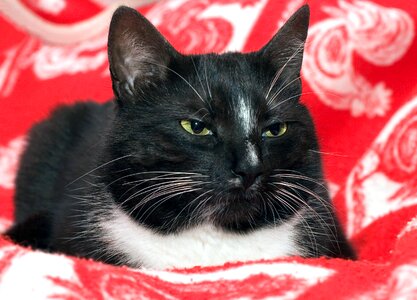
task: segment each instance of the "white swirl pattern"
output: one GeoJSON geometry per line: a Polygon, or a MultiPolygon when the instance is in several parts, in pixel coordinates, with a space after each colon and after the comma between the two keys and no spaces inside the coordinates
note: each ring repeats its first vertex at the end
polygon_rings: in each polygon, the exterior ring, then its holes
{"type": "Polygon", "coordinates": [[[26,144],[25,137],[21,136],[16,138],[9,142],[8,146],[0,146],[0,188],[9,189],[14,188],[14,181],[16,173],[21,152],[22,152],[26,144]]]}
{"type": "Polygon", "coordinates": [[[384,7],[371,2],[363,1],[356,1],[351,3],[341,0],[339,4],[340,8],[328,7],[323,9],[333,17],[315,24],[311,27],[306,45],[303,73],[305,79],[323,103],[337,110],[349,110],[353,116],[359,116],[366,115],[367,117],[384,116],[390,107],[392,92],[383,81],[373,84],[366,78],[356,71],[353,64],[353,55],[358,54],[367,61],[378,66],[387,66],[393,64],[402,58],[409,48],[414,37],[414,26],[413,21],[407,13],[398,9],[384,7]]]}
{"type": "Polygon", "coordinates": [[[375,141],[353,169],[348,178],[345,195],[348,215],[347,231],[350,236],[355,235],[378,218],[411,205],[417,205],[417,154],[416,150],[417,140],[417,96],[412,99],[397,112],[381,132],[375,141]]]}

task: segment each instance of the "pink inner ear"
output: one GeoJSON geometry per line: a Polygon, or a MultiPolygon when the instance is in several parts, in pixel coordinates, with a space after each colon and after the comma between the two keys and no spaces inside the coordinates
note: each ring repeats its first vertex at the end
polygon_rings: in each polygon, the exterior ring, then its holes
{"type": "MultiPolygon", "coordinates": [[[[92,261],[44,253],[15,245],[0,236],[0,298],[27,298],[70,297],[87,299],[107,297],[153,297],[164,295],[180,298],[274,297],[293,295],[304,299],[339,298],[414,298],[417,294],[417,151],[417,77],[415,71],[417,52],[416,24],[417,20],[415,1],[369,1],[314,1],[314,24],[310,29],[303,70],[307,92],[306,103],[313,108],[321,138],[329,177],[333,182],[338,212],[345,217],[348,231],[353,235],[362,261],[356,262],[339,260],[295,258],[256,262],[228,264],[224,266],[167,272],[150,272],[110,266],[92,261]]],[[[70,102],[88,98],[103,102],[111,97],[105,62],[96,62],[105,47],[102,43],[80,53],[78,45],[91,45],[91,38],[97,38],[108,24],[85,29],[78,21],[96,21],[102,6],[87,14],[85,6],[100,3],[111,4],[111,0],[32,1],[0,0],[1,11],[0,23],[1,35],[10,37],[1,39],[0,69],[4,75],[0,78],[0,231],[12,224],[12,188],[16,162],[23,145],[23,135],[33,123],[46,116],[48,111],[63,101],[70,102]],[[48,23],[43,23],[44,17],[35,11],[28,18],[8,13],[7,9],[37,5],[66,5],[61,13],[52,15],[48,23]],[[63,53],[59,60],[52,59],[56,53],[63,53]],[[34,19],[44,26],[34,26],[34,19]]],[[[172,33],[172,42],[185,47],[183,36],[174,34],[176,24],[185,24],[192,37],[201,37],[201,49],[207,49],[207,41],[225,40],[220,29],[213,34],[206,12],[210,12],[211,17],[227,24],[231,19],[230,37],[237,37],[236,29],[247,20],[236,20],[233,15],[236,11],[266,4],[255,18],[256,26],[247,26],[254,36],[263,36],[287,12],[303,1],[244,0],[176,1],[159,1],[152,10],[161,18],[163,26],[172,33]]],[[[257,38],[246,43],[248,48],[258,49],[257,38]]],[[[142,4],[150,0],[136,0],[142,4]]]]}

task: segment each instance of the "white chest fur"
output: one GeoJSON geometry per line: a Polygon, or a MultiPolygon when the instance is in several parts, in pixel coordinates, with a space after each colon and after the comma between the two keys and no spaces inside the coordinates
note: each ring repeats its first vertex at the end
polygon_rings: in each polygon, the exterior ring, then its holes
{"type": "Polygon", "coordinates": [[[111,247],[113,251],[124,253],[129,259],[128,264],[155,269],[180,268],[199,266],[220,265],[226,262],[265,259],[300,254],[295,244],[296,234],[295,226],[298,220],[293,219],[279,226],[260,229],[248,234],[240,234],[225,232],[216,228],[209,224],[192,228],[177,234],[164,235],[158,234],[151,230],[138,224],[132,220],[120,210],[116,210],[112,219],[101,222],[100,226],[104,232],[103,238],[111,247]]]}

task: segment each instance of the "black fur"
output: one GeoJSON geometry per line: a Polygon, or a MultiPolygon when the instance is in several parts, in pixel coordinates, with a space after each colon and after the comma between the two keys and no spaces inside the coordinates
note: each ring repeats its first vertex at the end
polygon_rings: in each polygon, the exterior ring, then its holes
{"type": "Polygon", "coordinates": [[[292,17],[269,43],[258,52],[246,54],[234,53],[185,56],[177,53],[146,19],[133,10],[122,6],[116,11],[111,24],[109,38],[109,61],[116,101],[102,105],[86,102],[59,108],[46,120],[36,125],[29,134],[29,145],[23,155],[17,179],[15,225],[7,233],[15,241],[43,249],[92,258],[116,264],[120,262],[121,253],[108,254],[109,245],[99,238],[100,230],[95,227],[98,220],[108,218],[116,203],[136,221],[162,234],[177,232],[204,222],[210,222],[227,231],[243,233],[283,222],[297,214],[303,214],[305,221],[299,228],[299,244],[308,258],[320,256],[354,258],[355,254],[345,237],[333,212],[323,177],[318,145],[313,122],[306,107],[298,101],[301,91],[300,71],[303,47],[307,32],[309,13],[308,7],[304,6],[292,17]],[[194,119],[204,122],[213,134],[205,136],[192,135],[181,127],[180,120],[194,119]],[[190,179],[195,190],[181,193],[181,186],[177,191],[159,190],[160,195],[155,195],[157,183],[168,184],[176,179],[180,183],[190,179]],[[244,100],[252,112],[251,127],[248,133],[237,116],[244,100]],[[284,122],[288,125],[288,130],[282,137],[266,138],[263,134],[271,125],[284,122]],[[266,95],[273,79],[278,74],[277,78],[266,100],[266,95]],[[278,97],[268,104],[268,99],[278,92],[278,97]],[[254,153],[247,152],[249,142],[254,153]],[[281,190],[280,196],[273,198],[277,190],[281,190]]]}

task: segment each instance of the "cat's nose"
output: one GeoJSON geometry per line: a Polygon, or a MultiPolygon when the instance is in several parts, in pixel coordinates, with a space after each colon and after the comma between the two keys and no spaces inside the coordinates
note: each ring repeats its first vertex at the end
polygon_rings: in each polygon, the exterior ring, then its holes
{"type": "Polygon", "coordinates": [[[262,174],[263,169],[259,151],[258,147],[253,143],[246,141],[245,146],[239,145],[239,149],[235,153],[235,163],[231,171],[235,178],[235,186],[244,189],[245,191],[249,189],[257,180],[262,174]]]}
{"type": "Polygon", "coordinates": [[[257,180],[262,174],[261,169],[257,167],[253,168],[237,168],[234,170],[232,170],[232,173],[237,177],[239,181],[241,186],[243,187],[245,191],[249,189],[257,180]]]}

